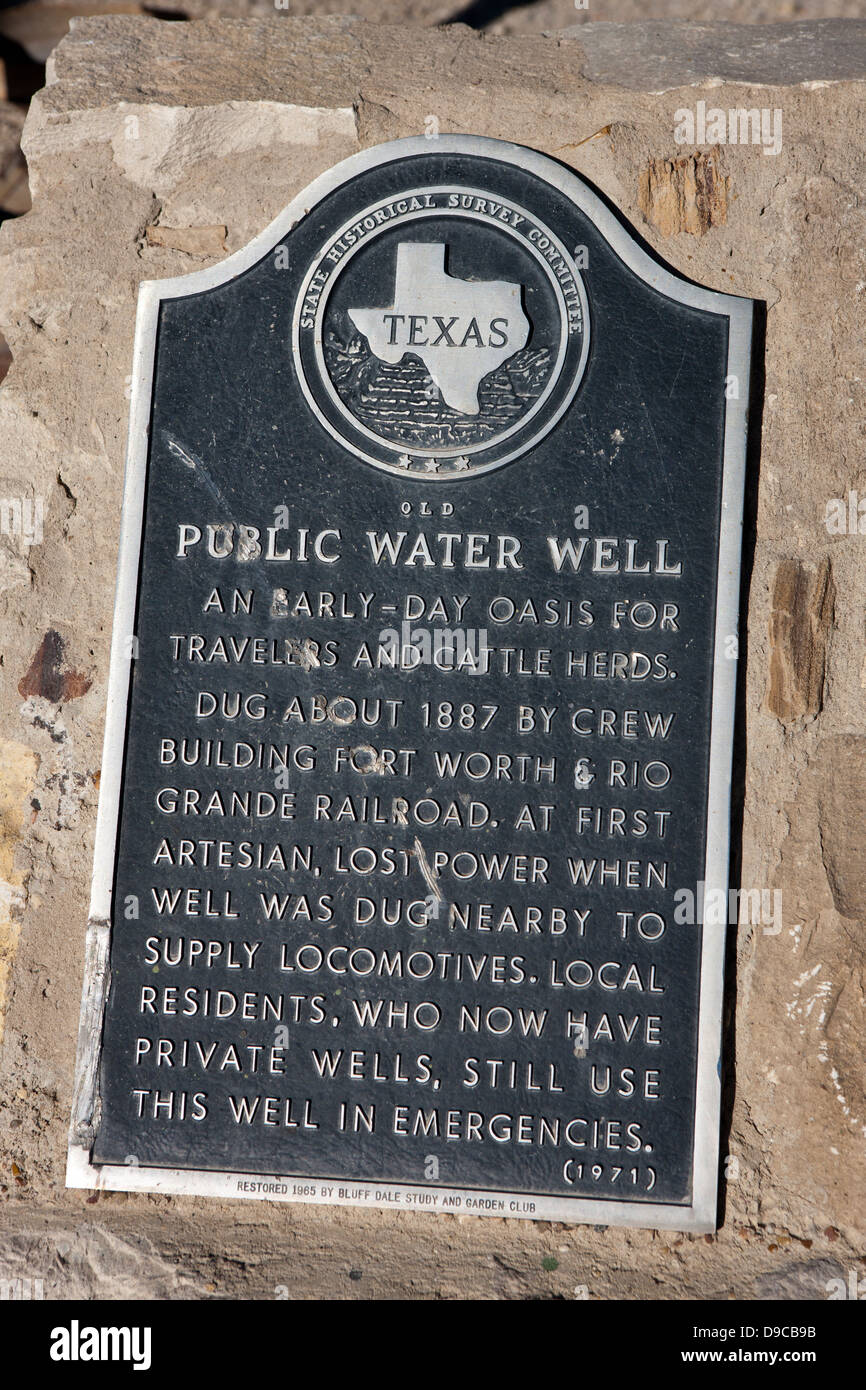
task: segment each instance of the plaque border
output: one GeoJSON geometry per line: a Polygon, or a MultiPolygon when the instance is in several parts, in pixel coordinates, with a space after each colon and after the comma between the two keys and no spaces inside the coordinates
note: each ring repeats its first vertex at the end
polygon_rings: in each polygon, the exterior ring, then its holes
{"type": "Polygon", "coordinates": [[[131,398],[100,787],[66,1178],[66,1187],[387,1208],[708,1233],[716,1230],[721,1086],[721,1048],[726,924],[704,924],[701,958],[691,1204],[678,1204],[358,1180],[297,1178],[265,1174],[91,1163],[90,1156],[99,1118],[98,1072],[108,971],[111,901],[115,861],[142,534],[156,337],[160,303],[223,285],[254,265],[326,196],[356,175],[404,158],[432,153],[463,154],[510,163],[555,186],[589,218],[617,256],[647,284],[670,300],[727,318],[729,326],[727,374],[738,377],[741,396],[726,403],[710,731],[705,891],[728,891],[732,757],[738,661],[725,650],[738,628],[753,300],[704,288],[676,275],[646,252],[629,230],[577,174],[542,153],[509,142],[471,135],[404,138],[355,153],[315,179],[253,240],[218,264],[183,276],[140,282],[136,317],[131,398]],[[466,1199],[494,1202],[492,1208],[466,1207],[466,1199]],[[461,1197],[461,1206],[442,1208],[442,1197],[461,1197]],[[293,1183],[308,1192],[291,1193],[293,1183]]]}

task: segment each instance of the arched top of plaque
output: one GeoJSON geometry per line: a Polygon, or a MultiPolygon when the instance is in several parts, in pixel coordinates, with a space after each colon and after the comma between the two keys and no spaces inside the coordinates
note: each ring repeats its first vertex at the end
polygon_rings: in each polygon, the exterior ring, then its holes
{"type": "MultiPolygon", "coordinates": [[[[610,331],[610,314],[598,330],[593,302],[596,267],[611,259],[678,310],[729,319],[727,374],[744,381],[748,361],[751,302],[693,284],[662,266],[579,176],[541,153],[510,143],[465,134],[400,139],[353,155],[313,181],[257,238],[219,264],[184,276],[141,285],[134,379],[138,384],[150,382],[160,307],[164,302],[217,292],[250,272],[273,272],[267,297],[280,303],[277,328],[303,401],[319,429],[365,463],[405,479],[455,483],[521,459],[550,435],[579,399],[593,364],[593,334],[610,331]]],[[[143,430],[151,403],[140,389],[133,400],[132,426],[143,430]]],[[[630,331],[620,306],[618,330],[630,331]]]]}

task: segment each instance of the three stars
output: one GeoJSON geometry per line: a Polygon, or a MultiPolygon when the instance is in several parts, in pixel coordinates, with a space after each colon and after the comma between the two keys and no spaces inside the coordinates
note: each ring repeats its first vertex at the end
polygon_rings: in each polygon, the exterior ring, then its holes
{"type": "Polygon", "coordinates": [[[469,470],[469,457],[464,455],[453,459],[419,458],[414,460],[407,454],[403,454],[398,457],[397,464],[401,470],[417,472],[423,471],[430,473],[438,473],[445,469],[446,471],[465,472],[469,470]],[[450,463],[451,469],[447,469],[450,463]]]}

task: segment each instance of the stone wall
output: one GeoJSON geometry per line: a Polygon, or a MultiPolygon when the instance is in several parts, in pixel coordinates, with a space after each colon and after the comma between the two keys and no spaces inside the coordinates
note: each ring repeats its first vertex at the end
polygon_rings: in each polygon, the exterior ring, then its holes
{"type": "Polygon", "coordinates": [[[0,1030],[0,1277],[42,1279],[46,1297],[272,1297],[280,1284],[294,1297],[518,1297],[662,1298],[825,1298],[828,1279],[864,1270],[864,933],[866,878],[860,846],[866,808],[866,573],[863,537],[849,525],[849,493],[865,493],[863,352],[866,23],[767,30],[760,43],[724,26],[582,26],[575,35],[502,37],[467,29],[379,28],[351,18],[214,20],[182,25],[116,15],[78,20],[49,61],[48,85],[33,101],[24,136],[34,208],[0,230],[0,325],[13,359],[0,393],[0,497],[21,504],[0,533],[0,1030]],[[736,779],[742,887],[782,893],[782,915],[732,932],[722,1228],[707,1238],[454,1217],[66,1191],[64,1173],[106,685],[137,282],[192,271],[243,246],[312,178],[361,146],[438,129],[502,137],[540,149],[576,169],[614,202],[663,260],[702,285],[759,299],[766,310],[749,477],[742,684],[736,779]],[[676,111],[697,104],[782,111],[782,148],[676,143],[676,111]],[[845,498],[845,522],[826,523],[828,501],[845,498]]]}

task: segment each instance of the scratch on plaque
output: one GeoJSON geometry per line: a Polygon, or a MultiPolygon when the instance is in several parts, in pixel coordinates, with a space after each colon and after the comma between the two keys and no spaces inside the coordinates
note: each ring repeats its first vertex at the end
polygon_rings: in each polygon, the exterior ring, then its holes
{"type": "Polygon", "coordinates": [[[246,562],[256,558],[261,552],[261,548],[258,543],[257,532],[254,528],[240,527],[237,546],[237,559],[241,562],[246,562]]]}
{"type": "Polygon", "coordinates": [[[389,770],[388,762],[384,755],[368,744],[359,744],[349,750],[349,757],[353,770],[358,771],[363,775],[378,774],[382,775],[389,770]]]}
{"type": "Polygon", "coordinates": [[[195,470],[203,467],[200,460],[167,434],[166,433],[165,438],[168,449],[191,469],[195,470]]]}
{"type": "Polygon", "coordinates": [[[292,638],[285,638],[287,653],[297,657],[297,663],[306,671],[320,667],[320,662],[314,644],[309,638],[298,639],[292,638]]]}
{"type": "Polygon", "coordinates": [[[212,478],[209,471],[203,461],[182,445],[165,431],[163,431],[163,439],[167,448],[172,455],[179,460],[202,481],[213,497],[230,513],[231,509],[221,490],[212,478]]]}
{"type": "Polygon", "coordinates": [[[89,921],[85,944],[85,984],[79,1019],[78,1050],[78,1065],[73,1102],[72,1133],[74,1142],[89,1148],[99,1124],[101,1105],[99,1082],[99,1066],[103,1011],[110,985],[109,958],[110,921],[99,918],[89,921]]]}
{"type": "Polygon", "coordinates": [[[625,432],[616,427],[610,437],[611,451],[609,461],[611,463],[615,462],[618,457],[623,445],[625,441],[625,432]]]}
{"type": "Polygon", "coordinates": [[[647,426],[653,442],[659,463],[658,477],[665,488],[671,505],[671,513],[677,541],[682,545],[683,539],[679,516],[665,465],[662,451],[652,422],[652,418],[646,402],[642,400],[640,404],[646,418],[647,426]]]}
{"type": "Polygon", "coordinates": [[[356,716],[354,701],[348,696],[334,696],[327,704],[327,717],[330,722],[343,726],[353,723],[356,716]]]}
{"type": "Polygon", "coordinates": [[[444,901],[438,882],[438,878],[434,873],[429,864],[423,847],[417,835],[414,840],[414,852],[423,876],[431,892],[439,902],[444,901]]]}
{"type": "Polygon", "coordinates": [[[669,399],[673,396],[673,392],[686,360],[687,353],[685,349],[684,349],[670,388],[668,395],[669,399]]]}

